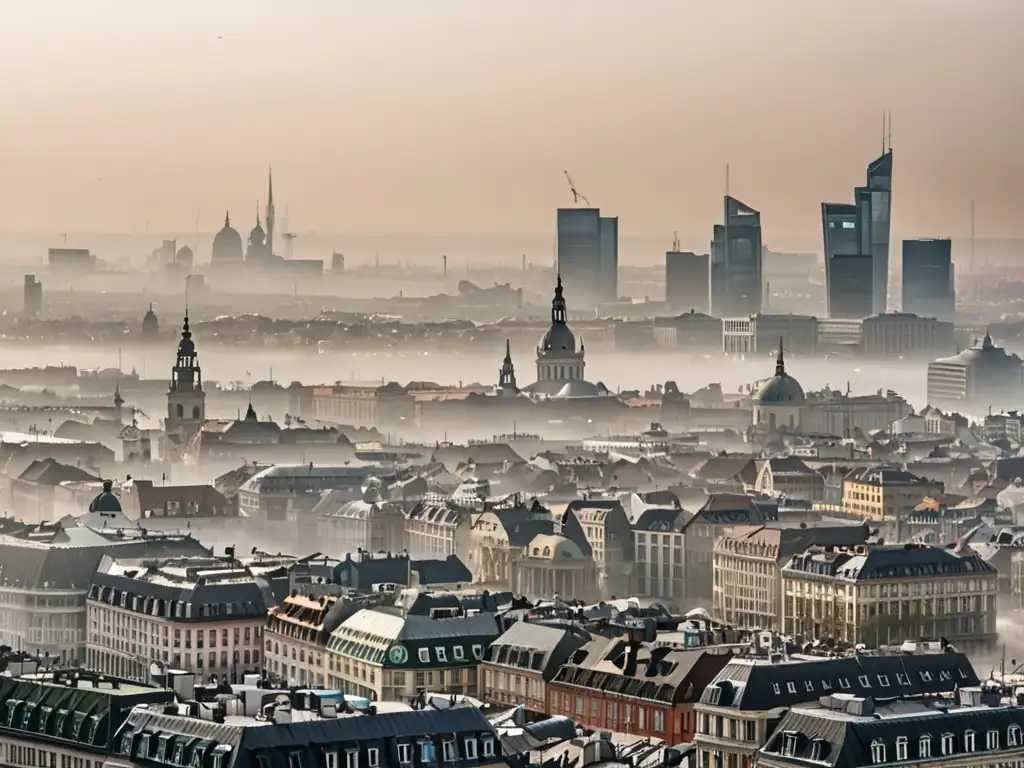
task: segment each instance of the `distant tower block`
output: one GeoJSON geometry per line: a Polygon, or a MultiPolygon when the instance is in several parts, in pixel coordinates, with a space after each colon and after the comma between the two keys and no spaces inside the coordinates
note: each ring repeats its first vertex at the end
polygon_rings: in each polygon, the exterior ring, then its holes
{"type": "Polygon", "coordinates": [[[24,277],[24,314],[26,318],[40,318],[42,310],[42,284],[36,278],[34,274],[26,274],[24,277]]]}
{"type": "Polygon", "coordinates": [[[345,270],[345,256],[341,253],[335,252],[332,254],[331,267],[332,271],[341,272],[345,270]]]}

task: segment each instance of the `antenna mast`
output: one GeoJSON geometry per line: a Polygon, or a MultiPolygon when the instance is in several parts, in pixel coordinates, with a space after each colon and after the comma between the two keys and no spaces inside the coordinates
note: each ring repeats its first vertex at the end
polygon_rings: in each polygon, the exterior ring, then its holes
{"type": "Polygon", "coordinates": [[[887,138],[888,148],[888,152],[892,152],[892,144],[891,140],[892,130],[892,115],[891,110],[888,114],[888,129],[887,138]]]}
{"type": "Polygon", "coordinates": [[[975,202],[972,198],[970,206],[970,251],[969,272],[973,275],[975,268],[975,202]]]}

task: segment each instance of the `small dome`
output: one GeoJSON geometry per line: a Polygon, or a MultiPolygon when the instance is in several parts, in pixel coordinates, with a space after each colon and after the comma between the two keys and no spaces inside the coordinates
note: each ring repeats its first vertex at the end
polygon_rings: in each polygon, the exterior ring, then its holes
{"type": "Polygon", "coordinates": [[[577,379],[568,382],[555,394],[551,397],[562,399],[588,397],[596,397],[608,394],[607,388],[602,384],[595,384],[585,380],[577,379]]]}
{"type": "Polygon", "coordinates": [[[575,353],[576,349],[575,336],[569,327],[564,324],[553,324],[543,336],[540,342],[540,348],[544,351],[575,353]]]}
{"type": "Polygon", "coordinates": [[[242,241],[238,232],[230,226],[230,218],[226,214],[224,227],[220,230],[214,238],[212,256],[212,261],[240,261],[243,257],[242,241]]]}
{"type": "Polygon", "coordinates": [[[177,251],[176,258],[177,261],[182,262],[186,261],[191,262],[193,258],[193,251],[188,245],[184,245],[177,251]]]}
{"type": "Polygon", "coordinates": [[[753,399],[754,403],[761,405],[802,405],[805,401],[805,393],[798,381],[786,373],[784,361],[783,343],[781,338],[775,376],[768,380],[758,391],[753,399]]]}
{"type": "Polygon", "coordinates": [[[89,512],[96,513],[122,513],[122,508],[119,499],[112,493],[112,481],[106,479],[103,483],[103,491],[93,499],[89,506],[89,512]]]}
{"type": "Polygon", "coordinates": [[[265,244],[266,234],[258,220],[256,226],[251,231],[249,235],[249,246],[262,246],[265,244]]]}

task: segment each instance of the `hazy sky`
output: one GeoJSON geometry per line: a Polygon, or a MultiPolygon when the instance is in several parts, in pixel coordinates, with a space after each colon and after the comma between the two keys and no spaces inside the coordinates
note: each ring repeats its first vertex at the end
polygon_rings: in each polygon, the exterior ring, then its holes
{"type": "Polygon", "coordinates": [[[0,231],[125,231],[140,230],[192,232],[198,207],[203,231],[213,231],[229,207],[240,230],[250,228],[257,199],[264,204],[267,164],[273,162],[279,217],[289,204],[292,229],[367,234],[550,233],[554,208],[572,201],[561,171],[568,168],[582,193],[619,220],[622,234],[709,235],[720,215],[725,163],[730,162],[733,193],[762,211],[767,240],[819,233],[821,200],[847,201],[881,146],[881,112],[892,109],[895,153],[894,230],[902,234],[959,236],[969,232],[969,200],[976,197],[978,234],[1024,237],[1024,53],[1018,41],[1024,22],[1023,0],[629,0],[519,0],[512,2],[473,0],[178,0],[0,0],[0,154],[0,231]]]}

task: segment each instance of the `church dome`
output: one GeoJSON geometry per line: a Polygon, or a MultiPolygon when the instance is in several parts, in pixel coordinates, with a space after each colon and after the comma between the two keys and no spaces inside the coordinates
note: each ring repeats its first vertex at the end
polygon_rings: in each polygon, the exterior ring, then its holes
{"type": "Polygon", "coordinates": [[[109,480],[103,481],[103,491],[93,499],[89,506],[89,512],[98,513],[118,513],[122,512],[122,508],[118,498],[113,494],[112,489],[113,483],[109,480]]]}
{"type": "Polygon", "coordinates": [[[159,324],[158,319],[153,309],[153,305],[151,303],[142,321],[142,332],[145,337],[150,338],[156,337],[159,332],[159,324]]]}
{"type": "Polygon", "coordinates": [[[242,241],[238,232],[230,226],[230,218],[226,214],[224,227],[216,235],[213,243],[212,260],[216,262],[225,261],[241,261],[243,257],[242,241]]]}
{"type": "Polygon", "coordinates": [[[567,316],[566,303],[564,298],[561,278],[558,274],[554,297],[552,303],[551,326],[541,339],[539,345],[540,351],[544,353],[553,353],[557,356],[562,353],[572,354],[576,353],[576,341],[573,333],[567,324],[567,316]]]}
{"type": "Polygon", "coordinates": [[[805,392],[797,380],[786,373],[781,338],[775,376],[768,380],[758,391],[753,399],[755,404],[768,406],[775,405],[796,406],[805,404],[805,392]]]}

